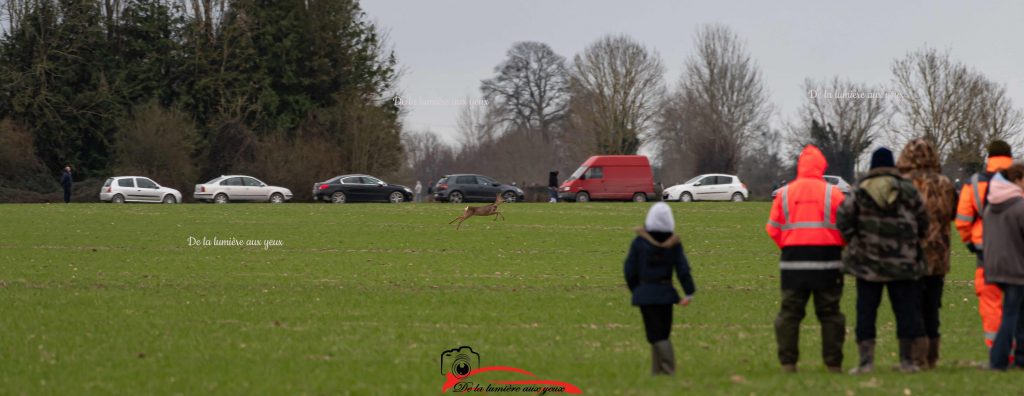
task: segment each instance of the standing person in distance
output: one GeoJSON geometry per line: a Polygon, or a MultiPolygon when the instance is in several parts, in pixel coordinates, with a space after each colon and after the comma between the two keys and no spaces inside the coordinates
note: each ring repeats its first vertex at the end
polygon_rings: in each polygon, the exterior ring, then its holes
{"type": "Polygon", "coordinates": [[[782,251],[779,265],[781,272],[781,307],[774,324],[778,348],[778,358],[785,372],[796,372],[799,355],[799,340],[800,324],[805,316],[806,305],[813,295],[816,315],[821,325],[823,359],[829,372],[839,373],[842,369],[845,318],[840,309],[840,301],[843,293],[842,258],[843,240],[835,223],[836,212],[845,198],[839,188],[826,182],[823,177],[828,163],[818,147],[807,145],[798,158],[797,178],[783,187],[775,197],[765,231],[782,251]]]}
{"type": "Polygon", "coordinates": [[[929,222],[922,245],[927,269],[925,276],[921,278],[921,308],[925,334],[928,338],[928,350],[926,362],[922,369],[935,369],[939,357],[940,341],[940,321],[939,314],[944,285],[944,277],[950,270],[950,224],[956,215],[957,196],[954,184],[941,173],[940,160],[934,148],[927,140],[918,138],[908,142],[897,161],[897,167],[903,176],[912,181],[922,200],[928,214],[929,222]]]}
{"type": "Polygon", "coordinates": [[[422,185],[421,183],[418,179],[414,187],[415,201],[417,203],[421,203],[422,201],[422,185]]]}
{"type": "Polygon", "coordinates": [[[1001,289],[1003,295],[1001,323],[991,349],[989,367],[994,370],[1006,370],[1011,363],[1011,350],[1015,341],[1018,347],[1013,353],[1016,368],[1024,368],[1024,324],[1024,165],[1014,164],[990,179],[989,205],[984,209],[984,266],[986,283],[998,285],[1001,289]]]}
{"type": "Polygon", "coordinates": [[[70,203],[72,194],[72,188],[73,182],[72,173],[70,165],[67,165],[64,169],[60,182],[63,190],[63,197],[65,203],[70,203]]]}
{"type": "Polygon", "coordinates": [[[975,292],[978,298],[978,311],[982,321],[985,345],[990,349],[1000,326],[1002,311],[1002,292],[997,285],[987,285],[983,266],[984,254],[982,247],[983,241],[984,208],[988,201],[988,190],[989,180],[998,172],[1012,165],[1012,151],[1010,145],[1000,140],[995,140],[988,146],[988,158],[985,171],[972,175],[960,191],[960,194],[955,223],[962,240],[969,251],[975,254],[977,263],[974,282],[975,292]]]}
{"type": "Polygon", "coordinates": [[[556,203],[558,200],[558,186],[559,188],[558,179],[559,171],[550,171],[549,174],[549,180],[548,184],[549,192],[549,203],[556,203]]]}
{"type": "Polygon", "coordinates": [[[857,300],[856,336],[860,360],[858,365],[850,374],[868,373],[873,371],[877,313],[882,297],[883,289],[887,289],[889,298],[896,320],[896,329],[899,342],[900,371],[916,373],[927,355],[928,342],[923,329],[920,300],[921,292],[919,279],[926,271],[922,244],[928,229],[928,214],[914,184],[901,176],[895,167],[892,152],[884,147],[873,152],[869,173],[857,183],[852,195],[839,209],[837,223],[847,244],[843,254],[844,269],[856,278],[857,300]]]}
{"type": "Polygon", "coordinates": [[[675,371],[674,349],[669,338],[671,331],[673,305],[677,304],[685,306],[691,302],[696,289],[690,270],[689,264],[678,235],[674,233],[675,224],[671,209],[665,202],[658,202],[652,206],[648,213],[643,227],[636,229],[637,235],[632,242],[624,264],[624,271],[626,283],[632,294],[632,304],[640,307],[647,339],[651,345],[652,361],[652,375],[672,375],[675,371]],[[677,277],[686,296],[681,299],[672,282],[673,271],[677,277]]]}

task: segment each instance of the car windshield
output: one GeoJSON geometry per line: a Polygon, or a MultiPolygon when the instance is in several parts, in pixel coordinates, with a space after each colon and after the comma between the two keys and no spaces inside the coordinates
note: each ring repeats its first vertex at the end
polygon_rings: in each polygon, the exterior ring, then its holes
{"type": "Polygon", "coordinates": [[[575,180],[582,176],[584,173],[588,168],[587,166],[581,166],[575,171],[573,173],[569,178],[568,180],[575,180]]]}

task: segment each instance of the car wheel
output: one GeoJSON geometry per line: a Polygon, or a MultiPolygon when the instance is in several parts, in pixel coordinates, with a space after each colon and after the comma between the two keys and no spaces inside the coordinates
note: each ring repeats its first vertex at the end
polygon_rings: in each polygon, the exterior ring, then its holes
{"type": "Polygon", "coordinates": [[[511,191],[507,191],[503,194],[502,198],[504,202],[508,203],[512,203],[516,202],[516,196],[515,192],[511,191]]]}
{"type": "Polygon", "coordinates": [[[345,193],[340,191],[336,192],[331,195],[331,201],[332,203],[341,204],[346,203],[347,197],[345,193]]]}
{"type": "Polygon", "coordinates": [[[278,193],[273,193],[270,198],[270,202],[275,204],[279,204],[284,202],[284,198],[282,194],[278,193]]]}
{"type": "Polygon", "coordinates": [[[643,193],[635,193],[632,200],[635,202],[646,202],[647,198],[645,194],[643,193]]]}
{"type": "Polygon", "coordinates": [[[403,195],[400,191],[395,191],[390,194],[389,199],[390,203],[401,203],[405,201],[404,193],[403,195]]]}
{"type": "Polygon", "coordinates": [[[456,192],[451,192],[449,196],[449,202],[454,203],[462,203],[463,201],[463,195],[461,192],[455,191],[456,192]]]}
{"type": "Polygon", "coordinates": [[[738,192],[736,193],[734,193],[731,200],[734,202],[743,202],[744,200],[744,198],[742,194],[738,192]]]}
{"type": "Polygon", "coordinates": [[[124,198],[121,194],[117,194],[112,197],[111,202],[117,204],[122,204],[126,202],[124,198]]]}
{"type": "Polygon", "coordinates": [[[688,192],[684,192],[680,197],[679,201],[682,202],[692,202],[693,200],[692,195],[688,192]]]}
{"type": "Polygon", "coordinates": [[[588,193],[584,192],[578,192],[576,196],[576,201],[579,202],[583,203],[590,202],[590,197],[588,193]]]}
{"type": "Polygon", "coordinates": [[[162,203],[167,204],[174,204],[177,202],[175,197],[172,195],[168,194],[163,198],[162,203]]]}
{"type": "Polygon", "coordinates": [[[218,193],[214,198],[214,203],[221,204],[225,204],[229,202],[228,196],[227,195],[223,193],[218,193]]]}

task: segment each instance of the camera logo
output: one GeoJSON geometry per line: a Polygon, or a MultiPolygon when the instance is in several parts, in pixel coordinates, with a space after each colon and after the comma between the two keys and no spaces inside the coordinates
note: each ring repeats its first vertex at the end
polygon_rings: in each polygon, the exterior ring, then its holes
{"type": "Polygon", "coordinates": [[[462,346],[458,348],[454,348],[441,353],[441,374],[444,375],[450,372],[459,380],[467,376],[475,369],[480,368],[480,355],[472,350],[470,346],[462,346]]]}

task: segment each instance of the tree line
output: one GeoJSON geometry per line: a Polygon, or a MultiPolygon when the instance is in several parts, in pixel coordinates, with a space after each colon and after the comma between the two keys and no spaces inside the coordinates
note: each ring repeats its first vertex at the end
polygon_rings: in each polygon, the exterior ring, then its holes
{"type": "Polygon", "coordinates": [[[665,67],[658,53],[626,35],[603,36],[569,59],[540,42],[515,42],[494,70],[494,75],[481,81],[480,94],[489,101],[487,106],[466,105],[458,117],[459,145],[448,145],[431,131],[417,131],[404,137],[411,177],[431,181],[447,171],[481,172],[503,179],[532,184],[545,184],[548,170],[561,170],[563,178],[586,157],[596,154],[651,153],[656,165],[656,179],[669,186],[701,173],[738,173],[755,194],[766,195],[777,181],[795,177],[793,158],[806,143],[820,146],[830,164],[829,172],[854,181],[858,164],[871,147],[884,143],[898,150],[914,137],[927,137],[940,150],[947,173],[958,178],[983,168],[985,146],[993,139],[1006,139],[1019,147],[1024,116],[1007,95],[1005,87],[947,53],[927,46],[892,61],[890,83],[877,85],[854,82],[838,76],[824,80],[807,79],[801,88],[808,93],[796,114],[773,126],[772,119],[781,116],[772,102],[761,71],[742,38],[722,24],[699,27],[693,36],[694,52],[686,58],[682,74],[673,86],[665,82],[665,67]]]}
{"type": "Polygon", "coordinates": [[[224,173],[246,172],[292,188],[301,198],[311,183],[344,172],[393,173],[403,165],[401,110],[393,104],[399,72],[397,58],[388,46],[386,35],[363,13],[357,0],[5,0],[1,7],[7,23],[0,46],[0,187],[45,192],[56,188],[54,178],[67,163],[76,170],[76,179],[99,178],[115,174],[143,174],[188,193],[195,183],[224,173]]]}
{"type": "Polygon", "coordinates": [[[820,146],[831,164],[830,172],[852,180],[858,163],[869,148],[880,143],[898,146],[911,137],[924,136],[938,146],[949,174],[965,174],[981,168],[985,143],[999,137],[1019,145],[1024,116],[1007,95],[1005,87],[943,51],[925,47],[892,62],[892,81],[878,86],[841,79],[807,80],[802,88],[809,93],[797,113],[780,124],[761,70],[742,38],[723,25],[701,25],[693,35],[693,49],[674,85],[667,82],[660,53],[625,35],[607,35],[567,58],[541,42],[515,42],[478,88],[487,105],[466,104],[456,120],[459,143],[451,146],[431,131],[403,131],[404,109],[396,99],[401,68],[384,32],[363,12],[357,0],[5,0],[0,3],[4,27],[0,49],[0,200],[8,199],[11,191],[55,192],[57,176],[65,164],[73,165],[78,180],[121,174],[143,174],[188,193],[194,183],[226,173],[248,173],[291,188],[300,200],[307,198],[310,183],[342,173],[368,173],[410,184],[417,180],[429,183],[450,172],[476,172],[529,185],[545,185],[548,171],[560,170],[562,180],[586,157],[596,154],[652,154],[658,180],[670,185],[702,172],[738,173],[756,193],[765,194],[775,180],[791,177],[795,150],[808,142],[820,146]],[[892,91],[896,96],[869,94],[892,91]]]}

